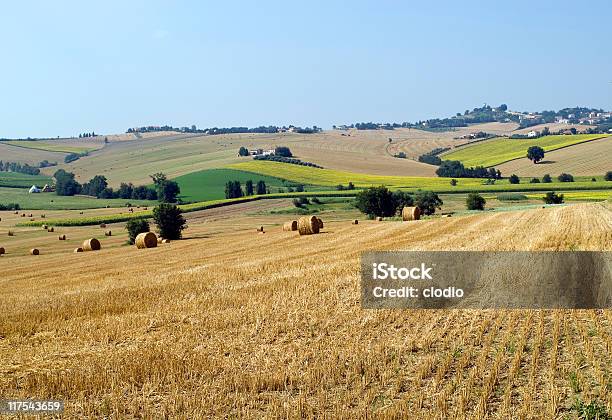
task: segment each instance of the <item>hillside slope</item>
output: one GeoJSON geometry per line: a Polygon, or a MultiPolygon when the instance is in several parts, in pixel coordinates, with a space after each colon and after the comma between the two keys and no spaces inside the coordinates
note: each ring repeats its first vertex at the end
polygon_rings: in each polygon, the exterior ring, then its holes
{"type": "Polygon", "coordinates": [[[535,164],[526,158],[511,161],[498,166],[502,173],[508,175],[514,173],[520,176],[535,176],[539,177],[547,173],[553,175],[557,175],[563,172],[581,176],[585,176],[602,175],[608,171],[612,170],[612,137],[609,137],[576,145],[562,149],[546,153],[543,161],[537,164],[535,164]]]}

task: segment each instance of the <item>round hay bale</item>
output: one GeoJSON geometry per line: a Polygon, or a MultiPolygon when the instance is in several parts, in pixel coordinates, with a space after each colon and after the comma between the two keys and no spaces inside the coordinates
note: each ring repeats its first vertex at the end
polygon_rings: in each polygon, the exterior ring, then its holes
{"type": "Polygon", "coordinates": [[[35,218],[30,218],[30,221],[35,221],[35,218]]]}
{"type": "Polygon", "coordinates": [[[8,232],[8,236],[14,236],[14,233],[13,232],[9,230],[8,232]]]}
{"type": "Polygon", "coordinates": [[[298,221],[298,231],[300,235],[304,235],[317,234],[319,233],[319,219],[314,216],[303,216],[298,221]]]}
{"type": "Polygon", "coordinates": [[[84,214],[83,211],[80,211],[79,213],[80,215],[84,214]]]}
{"type": "Polygon", "coordinates": [[[171,243],[170,242],[170,240],[168,239],[162,239],[162,243],[165,244],[171,243]]]}
{"type": "Polygon", "coordinates": [[[283,225],[283,231],[294,231],[298,230],[298,224],[297,220],[294,220],[286,222],[283,225]]]}
{"type": "Polygon", "coordinates": [[[383,218],[381,217],[376,217],[376,221],[383,221],[383,218]]]}
{"type": "Polygon", "coordinates": [[[144,207],[143,210],[148,210],[148,208],[146,207],[144,207]]]}
{"type": "Polygon", "coordinates": [[[105,232],[105,236],[112,236],[112,231],[110,230],[105,232]]]}
{"type": "Polygon", "coordinates": [[[17,215],[20,213],[18,211],[14,211],[14,214],[17,215]]]}
{"type": "Polygon", "coordinates": [[[23,214],[22,212],[21,217],[25,217],[26,216],[24,212],[23,214]]]}
{"type": "Polygon", "coordinates": [[[28,217],[32,218],[33,216],[33,214],[29,214],[28,217]]]}
{"type": "Polygon", "coordinates": [[[358,225],[359,221],[356,219],[354,220],[353,220],[352,224],[354,225],[358,225]]]}
{"type": "Polygon", "coordinates": [[[5,248],[1,247],[0,248],[0,255],[6,254],[5,253],[5,248]]]}
{"type": "Polygon", "coordinates": [[[151,232],[144,232],[136,235],[135,243],[138,249],[141,249],[157,247],[157,237],[155,233],[151,232]]]}
{"type": "Polygon", "coordinates": [[[257,228],[257,232],[264,232],[264,228],[265,227],[261,226],[257,228]]]}
{"type": "Polygon", "coordinates": [[[75,253],[79,253],[84,252],[83,248],[79,247],[77,248],[75,248],[73,252],[75,253]]]}
{"type": "Polygon", "coordinates": [[[41,217],[42,218],[46,218],[46,215],[45,214],[41,214],[40,218],[41,217]]]}
{"type": "Polygon", "coordinates": [[[402,212],[402,217],[403,221],[410,221],[419,220],[420,218],[421,212],[419,207],[403,207],[402,212]]]}
{"type": "Polygon", "coordinates": [[[59,234],[58,239],[62,241],[66,240],[66,235],[64,234],[65,235],[60,235],[59,234]]]}
{"type": "Polygon", "coordinates": [[[38,249],[34,248],[30,250],[30,255],[39,255],[40,253],[40,251],[38,249]]]}
{"type": "Polygon", "coordinates": [[[47,231],[50,232],[54,232],[54,227],[49,227],[47,231]]]}
{"type": "Polygon", "coordinates": [[[106,224],[104,223],[103,223],[98,226],[101,228],[106,228],[106,224]]]}
{"type": "Polygon", "coordinates": [[[95,238],[91,238],[84,241],[82,247],[84,252],[85,251],[96,251],[101,249],[101,245],[99,241],[95,238]]]}
{"type": "Polygon", "coordinates": [[[160,244],[163,242],[163,238],[159,237],[157,239],[157,243],[160,244]]]}
{"type": "Polygon", "coordinates": [[[48,229],[48,225],[44,224],[46,225],[42,225],[42,227],[45,231],[46,230],[48,229]]]}

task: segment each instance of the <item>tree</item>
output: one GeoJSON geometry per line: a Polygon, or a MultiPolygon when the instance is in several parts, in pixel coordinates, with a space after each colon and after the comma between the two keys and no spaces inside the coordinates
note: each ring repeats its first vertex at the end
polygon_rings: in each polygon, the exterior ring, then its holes
{"type": "Polygon", "coordinates": [[[133,184],[131,183],[121,183],[119,188],[117,192],[118,197],[122,199],[131,199],[133,194],[134,188],[133,184]]]}
{"type": "Polygon", "coordinates": [[[161,237],[167,239],[175,240],[182,238],[182,232],[186,227],[186,221],[181,214],[182,212],[176,205],[167,203],[162,203],[153,209],[153,217],[161,237]]]}
{"type": "Polygon", "coordinates": [[[435,213],[436,209],[440,209],[443,202],[438,196],[437,194],[431,191],[418,191],[415,196],[415,200],[416,206],[420,209],[422,213],[426,215],[430,215],[435,213]]]}
{"type": "Polygon", "coordinates": [[[226,183],[225,190],[225,196],[227,199],[238,198],[243,196],[243,193],[241,187],[240,181],[234,180],[236,181],[229,181],[226,183]]]}
{"type": "Polygon", "coordinates": [[[547,192],[543,200],[546,204],[560,204],[564,202],[564,195],[562,194],[558,195],[554,192],[547,192]]]}
{"type": "Polygon", "coordinates": [[[355,188],[354,184],[352,183],[354,182],[349,181],[348,185],[347,183],[347,188],[345,189],[350,190],[354,190],[355,188]]]}
{"type": "Polygon", "coordinates": [[[149,177],[151,177],[155,185],[157,191],[158,201],[166,203],[172,203],[177,201],[177,197],[180,192],[180,187],[175,181],[171,181],[167,179],[166,175],[162,173],[155,173],[149,177]]]}
{"type": "Polygon", "coordinates": [[[508,107],[506,104],[502,104],[499,106],[499,110],[504,112],[507,111],[508,107]]]}
{"type": "Polygon", "coordinates": [[[544,149],[539,146],[531,146],[530,148],[529,146],[527,153],[527,157],[536,164],[544,158],[545,153],[544,149]]]}
{"type": "Polygon", "coordinates": [[[283,146],[279,146],[275,148],[275,155],[285,157],[291,157],[293,156],[292,153],[288,147],[283,146]]]}
{"type": "Polygon", "coordinates": [[[86,194],[91,196],[100,197],[100,194],[106,189],[108,185],[106,177],[101,175],[95,175],[87,184],[87,189],[84,185],[83,192],[86,194]]]}
{"type": "Polygon", "coordinates": [[[457,181],[457,180],[453,178],[452,180],[451,178],[450,185],[452,186],[456,186],[458,182],[457,181]]]}
{"type": "Polygon", "coordinates": [[[79,193],[81,190],[81,186],[74,178],[75,175],[62,169],[58,169],[53,176],[55,178],[56,190],[56,194],[62,196],[72,196],[79,193]]]}
{"type": "Polygon", "coordinates": [[[551,178],[550,174],[545,174],[542,179],[542,182],[545,183],[550,183],[552,182],[552,178],[551,178]]]}
{"type": "Polygon", "coordinates": [[[414,205],[414,199],[412,195],[406,192],[398,190],[393,193],[394,198],[396,202],[396,208],[398,213],[400,213],[404,207],[409,207],[414,205]]]}
{"type": "Polygon", "coordinates": [[[363,213],[371,217],[387,217],[392,216],[396,213],[397,205],[396,197],[394,195],[389,189],[383,186],[371,187],[358,193],[356,197],[355,206],[363,213]]]}
{"type": "Polygon", "coordinates": [[[257,182],[256,187],[256,194],[259,195],[265,195],[267,192],[267,190],[265,182],[262,180],[261,180],[257,182]]]}
{"type": "Polygon", "coordinates": [[[612,181],[612,171],[608,171],[608,173],[607,171],[604,177],[605,181],[612,181]]]}
{"type": "Polygon", "coordinates": [[[242,146],[239,150],[239,156],[249,156],[249,153],[248,149],[242,146]]]}
{"type": "Polygon", "coordinates": [[[107,199],[117,198],[117,194],[114,192],[112,188],[108,187],[107,187],[100,191],[97,196],[98,198],[107,199]]]}
{"type": "Polygon", "coordinates": [[[148,232],[150,231],[150,227],[148,221],[144,219],[130,219],[126,224],[126,229],[128,233],[129,239],[130,244],[134,244],[136,236],[141,233],[148,232]]]}
{"type": "Polygon", "coordinates": [[[298,192],[304,192],[304,185],[300,184],[298,186],[297,184],[295,191],[298,192]]]}
{"type": "Polygon", "coordinates": [[[570,131],[572,135],[576,135],[577,133],[577,129],[575,127],[571,127],[570,130],[570,131]]]}
{"type": "Polygon", "coordinates": [[[561,173],[557,178],[559,182],[574,182],[574,177],[570,174],[565,173],[561,173]]]}
{"type": "Polygon", "coordinates": [[[509,178],[509,183],[512,184],[518,184],[520,183],[520,179],[516,174],[512,174],[509,178]]]}
{"type": "Polygon", "coordinates": [[[532,178],[530,181],[530,183],[540,183],[540,180],[537,178],[532,178]]]}
{"type": "Polygon", "coordinates": [[[484,210],[485,205],[486,203],[486,199],[479,194],[477,193],[470,193],[467,197],[466,202],[466,206],[468,210],[484,210]]]}
{"type": "Polygon", "coordinates": [[[542,131],[541,136],[546,136],[550,135],[550,131],[549,127],[544,127],[544,129],[542,131]]]}
{"type": "Polygon", "coordinates": [[[245,184],[245,195],[248,196],[252,196],[254,193],[253,183],[252,180],[247,180],[245,184]]]}

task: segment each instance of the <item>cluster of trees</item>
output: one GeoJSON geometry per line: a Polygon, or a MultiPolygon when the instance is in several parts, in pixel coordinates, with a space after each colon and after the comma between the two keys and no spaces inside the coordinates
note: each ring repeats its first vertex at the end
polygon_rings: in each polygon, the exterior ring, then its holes
{"type": "Polygon", "coordinates": [[[314,163],[301,161],[300,159],[284,157],[283,156],[269,155],[265,156],[261,155],[256,155],[258,156],[254,156],[254,160],[271,161],[294,164],[298,165],[311,167],[318,168],[322,169],[323,167],[314,163]]]}
{"type": "Polygon", "coordinates": [[[466,199],[466,206],[468,210],[484,210],[486,203],[486,199],[479,194],[477,193],[469,193],[466,199]]]}
{"type": "Polygon", "coordinates": [[[403,207],[416,205],[420,209],[423,214],[428,215],[434,214],[436,209],[440,209],[443,202],[436,193],[429,191],[419,191],[413,195],[399,190],[394,192],[383,186],[369,188],[358,193],[355,200],[355,206],[362,212],[370,217],[390,217],[401,213],[403,207]]]}
{"type": "Polygon", "coordinates": [[[347,185],[347,186],[340,184],[336,186],[336,190],[340,191],[347,190],[354,190],[355,188],[354,184],[351,182],[350,181],[347,185]]]}
{"type": "Polygon", "coordinates": [[[448,146],[443,148],[436,148],[418,157],[418,161],[424,163],[437,166],[441,165],[442,161],[438,155],[451,149],[448,146]]]}
{"type": "Polygon", "coordinates": [[[546,204],[560,204],[564,202],[564,195],[562,194],[559,195],[554,192],[547,192],[543,200],[546,204]]]}
{"type": "Polygon", "coordinates": [[[274,151],[275,156],[278,156],[290,158],[293,156],[292,153],[288,147],[284,146],[279,146],[275,148],[275,153],[274,151]]]}
{"type": "Polygon", "coordinates": [[[81,194],[107,199],[114,198],[141,200],[158,200],[158,194],[156,190],[143,185],[139,186],[135,186],[131,183],[121,183],[119,188],[116,190],[108,186],[106,177],[99,175],[95,175],[92,179],[81,186],[81,194]]]}
{"type": "Polygon", "coordinates": [[[96,134],[93,130],[91,133],[87,133],[87,132],[79,134],[78,138],[88,138],[97,136],[99,134],[96,134]]]}
{"type": "Polygon", "coordinates": [[[167,203],[171,203],[176,202],[180,189],[178,185],[175,181],[168,180],[163,173],[157,173],[151,176],[156,189],[152,189],[143,185],[139,186],[135,186],[131,183],[121,183],[119,188],[115,190],[109,186],[106,177],[101,175],[97,175],[87,182],[81,185],[75,179],[75,175],[60,168],[54,175],[56,186],[56,195],[69,196],[79,194],[83,194],[106,199],[117,198],[141,200],[157,200],[167,203]]]}
{"type": "Polygon", "coordinates": [[[608,173],[607,171],[604,177],[605,181],[612,181],[612,171],[608,171],[608,173]]]}
{"type": "Polygon", "coordinates": [[[269,192],[267,187],[264,181],[260,180],[254,185],[252,180],[247,180],[245,183],[245,188],[243,192],[240,181],[236,180],[232,181],[228,181],[225,186],[225,197],[228,199],[235,198],[239,198],[244,196],[261,195],[268,194],[269,192]]]}
{"type": "Polygon", "coordinates": [[[436,171],[436,174],[440,177],[461,178],[478,178],[501,179],[502,175],[501,172],[493,167],[487,169],[481,166],[466,168],[464,166],[460,161],[442,161],[439,167],[436,171]]]}
{"type": "MultiPolygon", "coordinates": [[[[159,233],[162,238],[173,240],[179,240],[182,236],[182,232],[186,227],[186,221],[182,215],[182,211],[175,205],[167,203],[162,203],[153,209],[153,218],[158,228],[159,233]]],[[[128,233],[130,243],[134,245],[136,236],[141,233],[150,232],[150,227],[149,222],[145,219],[138,218],[129,220],[126,224],[126,229],[128,233]]]]}
{"type": "Polygon", "coordinates": [[[0,211],[15,210],[20,210],[20,205],[17,203],[9,203],[7,204],[0,204],[0,211]]]}
{"type": "Polygon", "coordinates": [[[36,167],[28,165],[27,163],[22,165],[22,164],[14,162],[4,162],[0,161],[0,171],[21,173],[31,175],[40,175],[40,169],[36,167]]]}
{"type": "Polygon", "coordinates": [[[69,163],[77,160],[81,157],[83,156],[87,156],[88,153],[86,152],[82,153],[69,153],[69,154],[65,156],[64,161],[65,163],[69,163]]]}

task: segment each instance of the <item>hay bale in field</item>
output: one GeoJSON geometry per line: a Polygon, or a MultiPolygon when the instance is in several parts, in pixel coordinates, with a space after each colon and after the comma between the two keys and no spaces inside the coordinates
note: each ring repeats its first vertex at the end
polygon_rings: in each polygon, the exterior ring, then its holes
{"type": "Polygon", "coordinates": [[[383,221],[383,218],[381,217],[376,217],[376,221],[383,221]]]}
{"type": "Polygon", "coordinates": [[[106,228],[106,224],[104,223],[102,223],[98,226],[101,228],[106,228]]]}
{"type": "Polygon", "coordinates": [[[113,231],[109,230],[105,232],[105,236],[110,236],[108,237],[112,236],[112,232],[113,231]]]}
{"type": "Polygon", "coordinates": [[[264,232],[264,228],[265,227],[261,226],[257,228],[257,232],[264,232]]]}
{"type": "Polygon", "coordinates": [[[13,232],[9,230],[8,232],[8,236],[14,236],[14,232],[13,232]]]}
{"type": "Polygon", "coordinates": [[[319,233],[319,221],[317,217],[313,216],[303,216],[298,221],[298,231],[300,235],[304,235],[317,234],[319,233]]]}
{"type": "Polygon", "coordinates": [[[138,249],[141,249],[157,247],[157,237],[155,233],[151,232],[144,232],[137,235],[135,239],[135,243],[138,249]]]}
{"type": "Polygon", "coordinates": [[[157,243],[160,244],[163,242],[163,238],[159,237],[157,239],[157,243]]]}
{"type": "Polygon", "coordinates": [[[283,225],[283,231],[294,231],[298,230],[298,222],[297,220],[294,220],[286,222],[283,225]]]}
{"type": "Polygon", "coordinates": [[[32,221],[35,221],[35,218],[31,218],[28,220],[32,221]]]}
{"type": "Polygon", "coordinates": [[[84,252],[83,248],[79,247],[77,248],[75,248],[73,252],[74,253],[79,253],[84,252]]]}
{"type": "Polygon", "coordinates": [[[79,214],[82,215],[83,213],[83,211],[80,211],[79,214]]]}
{"type": "Polygon", "coordinates": [[[29,214],[28,217],[32,218],[33,216],[33,214],[29,214]]]}
{"type": "Polygon", "coordinates": [[[84,241],[82,247],[84,252],[85,251],[96,251],[101,249],[101,245],[99,241],[95,238],[91,238],[84,241]]]}
{"type": "Polygon", "coordinates": [[[5,253],[5,248],[1,247],[0,248],[0,255],[6,254],[5,253]]]}
{"type": "Polygon", "coordinates": [[[63,235],[59,235],[58,238],[59,240],[64,241],[66,240],[66,236],[65,234],[63,235]]]}
{"type": "Polygon", "coordinates": [[[54,232],[54,227],[49,227],[47,231],[50,232],[54,232]]]}
{"type": "Polygon", "coordinates": [[[30,255],[39,255],[40,253],[40,251],[38,249],[34,248],[33,247],[30,251],[30,255]]]}
{"type": "Polygon", "coordinates": [[[41,217],[42,218],[46,218],[46,215],[45,214],[41,214],[40,218],[41,217]]]}
{"type": "Polygon", "coordinates": [[[359,224],[359,220],[355,219],[355,221],[354,219],[352,223],[353,225],[357,225],[359,224]]]}
{"type": "Polygon", "coordinates": [[[419,220],[420,218],[421,212],[419,207],[403,207],[402,212],[402,217],[403,221],[410,221],[419,220]]]}
{"type": "Polygon", "coordinates": [[[17,215],[20,213],[18,211],[14,211],[14,214],[17,215]]]}
{"type": "Polygon", "coordinates": [[[170,240],[168,239],[162,239],[162,241],[160,241],[164,244],[166,244],[170,243],[170,240]]]}
{"type": "Polygon", "coordinates": [[[42,227],[45,231],[46,230],[48,229],[48,225],[44,224],[46,225],[42,225],[42,227]]]}
{"type": "Polygon", "coordinates": [[[23,213],[22,212],[21,217],[26,217],[25,213],[23,213]]]}
{"type": "Polygon", "coordinates": [[[146,207],[144,207],[143,210],[148,210],[148,208],[146,207]]]}

